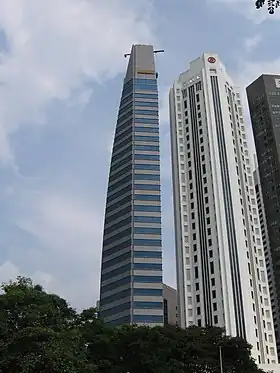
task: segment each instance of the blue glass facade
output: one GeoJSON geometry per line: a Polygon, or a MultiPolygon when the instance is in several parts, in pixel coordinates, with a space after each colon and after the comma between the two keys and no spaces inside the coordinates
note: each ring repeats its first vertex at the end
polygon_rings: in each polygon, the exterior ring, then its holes
{"type": "Polygon", "coordinates": [[[132,49],[122,93],[115,133],[110,169],[106,204],[102,256],[100,298],[100,316],[109,325],[133,324],[163,325],[162,245],[161,234],[160,162],[159,143],[158,94],[154,60],[153,46],[136,45],[132,49]]]}

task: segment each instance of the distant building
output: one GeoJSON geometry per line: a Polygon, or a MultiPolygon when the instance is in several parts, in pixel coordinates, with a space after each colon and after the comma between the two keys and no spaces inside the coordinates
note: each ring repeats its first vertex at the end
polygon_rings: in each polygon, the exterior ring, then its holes
{"type": "Polygon", "coordinates": [[[255,143],[258,162],[258,176],[259,180],[258,184],[262,192],[263,215],[265,215],[267,234],[266,240],[268,245],[265,249],[267,273],[271,299],[273,320],[276,337],[278,357],[280,357],[280,149],[279,145],[280,141],[280,75],[262,75],[247,87],[247,95],[255,143]]]}
{"type": "Polygon", "coordinates": [[[98,319],[99,317],[99,312],[100,304],[100,300],[98,300],[97,299],[95,308],[96,310],[96,315],[98,319]]]}
{"type": "Polygon", "coordinates": [[[165,325],[169,324],[170,325],[177,325],[177,290],[165,284],[163,284],[163,292],[164,312],[164,323],[165,325]]]}

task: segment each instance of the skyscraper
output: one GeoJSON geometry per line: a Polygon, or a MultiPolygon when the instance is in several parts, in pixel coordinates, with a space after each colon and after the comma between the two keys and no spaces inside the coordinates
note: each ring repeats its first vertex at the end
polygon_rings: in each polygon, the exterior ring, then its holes
{"type": "Polygon", "coordinates": [[[218,56],[214,54],[204,53],[201,57],[192,62],[188,70],[180,75],[170,91],[171,141],[173,177],[177,274],[177,284],[179,303],[179,322],[182,327],[193,325],[212,325],[224,327],[227,334],[242,336],[252,345],[252,355],[259,364],[276,363],[277,357],[264,253],[249,151],[239,89],[232,82],[218,56]]]}
{"type": "Polygon", "coordinates": [[[278,357],[280,357],[280,254],[280,150],[279,146],[280,142],[280,75],[262,75],[247,88],[247,94],[254,136],[258,161],[260,184],[259,184],[262,191],[263,203],[267,228],[267,245],[266,249],[268,278],[271,294],[272,310],[277,343],[278,357]]]}
{"type": "Polygon", "coordinates": [[[106,205],[103,242],[101,274],[100,303],[100,316],[106,323],[111,325],[132,324],[163,325],[162,245],[161,234],[160,156],[159,147],[159,127],[157,75],[155,69],[153,46],[147,45],[133,45],[132,47],[122,92],[113,146],[109,177],[106,205]]]}

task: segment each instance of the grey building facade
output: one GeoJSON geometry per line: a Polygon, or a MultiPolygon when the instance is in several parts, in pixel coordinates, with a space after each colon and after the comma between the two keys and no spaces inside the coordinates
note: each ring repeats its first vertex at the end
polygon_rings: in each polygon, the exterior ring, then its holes
{"type": "Polygon", "coordinates": [[[100,300],[99,315],[107,324],[114,325],[128,324],[163,325],[163,298],[162,265],[160,168],[159,133],[158,98],[157,78],[154,59],[154,51],[152,45],[133,45],[131,51],[121,97],[115,134],[109,176],[104,226],[101,273],[100,300]]]}
{"type": "Polygon", "coordinates": [[[172,287],[168,285],[164,284],[163,287],[163,292],[164,312],[164,325],[176,325],[178,324],[177,305],[177,290],[172,287]]]}
{"type": "Polygon", "coordinates": [[[258,207],[262,209],[265,213],[266,227],[262,233],[266,235],[264,244],[265,246],[266,262],[272,307],[272,312],[277,344],[278,358],[280,355],[280,315],[279,311],[280,299],[280,146],[280,75],[262,75],[250,85],[247,88],[247,94],[256,148],[258,163],[258,173],[256,176],[258,180],[256,187],[258,192],[262,193],[262,201],[258,201],[258,207]]]}

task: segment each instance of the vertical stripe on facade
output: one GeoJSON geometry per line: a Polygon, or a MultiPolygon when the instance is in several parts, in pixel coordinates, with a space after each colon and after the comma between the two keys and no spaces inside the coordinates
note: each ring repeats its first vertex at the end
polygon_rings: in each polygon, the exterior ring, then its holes
{"type": "Polygon", "coordinates": [[[246,335],[242,297],[240,271],[238,261],[237,243],[236,240],[232,198],[227,157],[225,141],[222,114],[218,81],[217,76],[211,76],[212,97],[213,97],[214,110],[217,132],[217,136],[220,156],[221,164],[221,171],[222,183],[225,205],[225,214],[227,231],[229,246],[230,262],[233,278],[233,291],[235,310],[237,325],[237,334],[241,337],[245,339],[246,335]]]}
{"type": "Polygon", "coordinates": [[[209,279],[210,277],[208,262],[208,250],[207,239],[206,235],[207,229],[205,223],[204,201],[203,184],[203,180],[201,170],[201,161],[200,146],[198,132],[198,125],[196,107],[196,101],[194,85],[189,88],[189,98],[191,121],[193,141],[193,145],[195,165],[195,180],[197,196],[197,212],[199,224],[198,225],[199,242],[201,259],[202,266],[201,270],[203,289],[204,304],[205,322],[206,325],[212,325],[212,316],[211,287],[209,279]]]}

